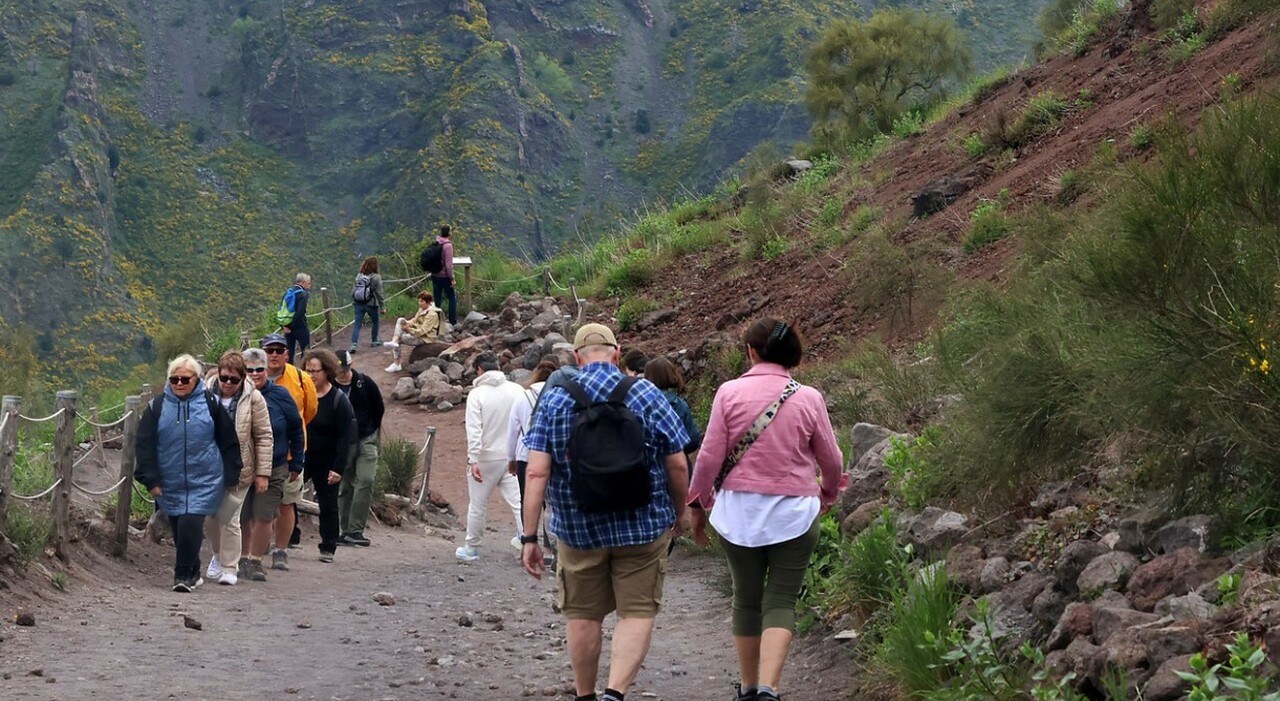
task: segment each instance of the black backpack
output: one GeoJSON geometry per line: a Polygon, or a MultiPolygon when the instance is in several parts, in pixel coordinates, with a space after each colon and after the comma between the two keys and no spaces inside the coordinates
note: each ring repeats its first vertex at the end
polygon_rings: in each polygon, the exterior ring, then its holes
{"type": "Polygon", "coordinates": [[[625,404],[625,397],[638,378],[626,377],[621,380],[604,402],[593,402],[576,380],[566,383],[564,387],[575,401],[577,413],[571,424],[567,450],[570,472],[570,486],[579,510],[585,513],[601,513],[634,510],[648,505],[651,500],[652,485],[644,429],[639,419],[625,404]]]}
{"type": "Polygon", "coordinates": [[[423,271],[434,275],[443,271],[444,267],[443,245],[438,241],[434,241],[427,247],[422,252],[420,256],[420,265],[423,271]]]}

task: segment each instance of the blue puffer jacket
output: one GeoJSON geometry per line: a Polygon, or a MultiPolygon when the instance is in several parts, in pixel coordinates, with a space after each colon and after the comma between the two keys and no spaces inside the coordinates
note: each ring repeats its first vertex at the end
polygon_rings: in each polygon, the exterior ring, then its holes
{"type": "Polygon", "coordinates": [[[237,438],[231,418],[216,401],[210,403],[201,380],[186,399],[179,399],[166,384],[161,400],[151,402],[139,426],[135,478],[149,489],[159,485],[163,490],[157,501],[157,509],[170,516],[189,514],[212,515],[219,510],[225,490],[238,482],[241,463],[237,438]]]}

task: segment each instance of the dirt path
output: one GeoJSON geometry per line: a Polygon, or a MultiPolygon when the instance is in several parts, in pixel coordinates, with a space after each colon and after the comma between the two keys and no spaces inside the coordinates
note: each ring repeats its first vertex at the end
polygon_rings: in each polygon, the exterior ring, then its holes
{"type": "MultiPolygon", "coordinates": [[[[0,631],[0,699],[164,698],[193,699],[471,699],[566,696],[571,674],[563,639],[564,619],[551,609],[555,588],[550,578],[536,582],[520,570],[516,551],[507,544],[509,526],[496,503],[491,506],[491,543],[479,561],[459,564],[452,555],[459,532],[433,533],[420,528],[371,528],[372,548],[341,548],[334,564],[317,561],[314,522],[306,525],[303,547],[293,551],[290,573],[270,573],[268,582],[222,587],[207,584],[188,596],[169,592],[172,549],[133,541],[127,562],[96,556],[76,575],[69,593],[51,593],[21,602],[37,615],[36,627],[15,627],[10,615],[0,631]],[[395,605],[381,606],[372,599],[379,591],[392,593],[395,605]],[[184,614],[202,623],[202,631],[184,627],[184,614]]],[[[680,700],[728,698],[736,667],[728,632],[723,566],[713,555],[681,549],[673,556],[653,648],[629,698],[680,700]]],[[[428,414],[396,403],[388,414],[387,433],[419,441],[428,422],[439,429],[432,485],[461,511],[466,505],[461,459],[465,442],[462,413],[428,414]]],[[[789,666],[789,699],[832,698],[831,658],[802,651],[789,666]]],[[[356,359],[389,391],[392,380],[380,370],[384,354],[363,352],[356,359]]]]}

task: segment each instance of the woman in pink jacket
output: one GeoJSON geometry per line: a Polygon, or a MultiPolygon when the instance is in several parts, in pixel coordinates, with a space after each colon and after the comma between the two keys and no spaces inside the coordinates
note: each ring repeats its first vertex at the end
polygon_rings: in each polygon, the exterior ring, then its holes
{"type": "Polygon", "coordinates": [[[744,375],[721,386],[715,395],[711,416],[692,479],[689,496],[695,541],[706,545],[708,521],[720,537],[733,581],[733,636],[741,673],[736,700],[779,700],[778,684],[793,635],[796,602],[820,532],[819,517],[834,503],[841,488],[843,459],[821,393],[793,381],[789,371],[802,361],[802,341],[790,324],[768,317],[752,324],[743,336],[751,368],[744,375]]]}

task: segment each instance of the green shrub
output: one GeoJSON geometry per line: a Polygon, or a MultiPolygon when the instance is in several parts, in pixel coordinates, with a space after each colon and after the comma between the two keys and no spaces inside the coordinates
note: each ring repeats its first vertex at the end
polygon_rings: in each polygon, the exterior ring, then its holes
{"type": "Polygon", "coordinates": [[[653,255],[646,249],[634,249],[604,272],[604,283],[608,292],[614,295],[623,295],[636,290],[648,283],[654,273],[653,255]]]}
{"type": "Polygon", "coordinates": [[[839,199],[830,199],[824,202],[817,218],[817,223],[823,226],[833,226],[838,223],[843,211],[844,202],[839,199]]]}
{"type": "Polygon", "coordinates": [[[836,174],[840,171],[840,164],[838,159],[829,155],[823,155],[816,158],[813,162],[813,167],[801,174],[796,180],[793,187],[798,192],[805,194],[812,194],[817,192],[836,174]]]}
{"type": "Polygon", "coordinates": [[[1059,185],[1059,190],[1055,198],[1056,202],[1061,206],[1066,207],[1073,203],[1086,192],[1087,188],[1085,180],[1078,171],[1066,171],[1061,175],[1059,185]]]}
{"type": "Polygon", "coordinates": [[[925,567],[914,576],[904,589],[900,589],[890,605],[880,645],[876,652],[876,661],[908,695],[923,693],[940,686],[949,677],[944,658],[946,651],[939,646],[926,644],[930,635],[935,640],[947,639],[959,599],[940,563],[925,567]]]}
{"type": "Polygon", "coordinates": [[[980,157],[988,151],[988,144],[981,134],[974,132],[965,137],[962,142],[962,146],[966,154],[972,158],[976,158],[980,157]]]}
{"type": "Polygon", "coordinates": [[[53,534],[53,518],[45,504],[33,504],[17,503],[11,500],[6,510],[4,529],[5,535],[13,544],[16,550],[18,563],[25,566],[42,556],[45,548],[51,541],[53,534]]]}
{"type": "Polygon", "coordinates": [[[929,483],[933,476],[925,453],[937,438],[937,429],[927,428],[921,435],[914,439],[891,438],[891,449],[885,453],[884,464],[890,473],[892,487],[902,498],[909,508],[918,510],[924,507],[929,496],[929,483]]]}
{"type": "Polygon", "coordinates": [[[1153,146],[1155,142],[1155,128],[1148,124],[1137,124],[1130,133],[1129,140],[1130,145],[1140,151],[1146,150],[1153,146]]]}
{"type": "Polygon", "coordinates": [[[660,306],[657,302],[644,297],[634,296],[629,298],[620,305],[614,315],[620,330],[625,331],[633,329],[635,324],[644,314],[655,310],[660,306]]]}
{"type": "Polygon", "coordinates": [[[1280,3],[1275,0],[1221,0],[1210,7],[1205,24],[1207,28],[1206,33],[1209,38],[1216,39],[1247,22],[1254,17],[1266,12],[1280,8],[1280,3]]]}
{"type": "Polygon", "coordinates": [[[381,442],[379,458],[379,470],[377,475],[375,491],[375,495],[395,494],[409,497],[412,493],[412,484],[418,468],[419,459],[418,450],[412,442],[399,438],[388,438],[381,442]]]}
{"type": "Polygon", "coordinates": [[[760,254],[763,259],[767,261],[775,260],[789,250],[791,243],[790,239],[783,236],[774,236],[767,240],[761,250],[760,254]]]}
{"type": "Polygon", "coordinates": [[[971,229],[964,245],[964,251],[971,254],[1007,236],[1010,231],[1010,223],[1004,212],[1002,204],[998,201],[983,199],[971,214],[970,218],[972,223],[971,229]]]}
{"type": "Polygon", "coordinates": [[[898,138],[905,138],[919,134],[924,131],[925,125],[925,117],[922,113],[913,110],[903,114],[893,123],[892,134],[898,138]]]}
{"type": "Polygon", "coordinates": [[[1168,30],[1177,26],[1188,15],[1195,15],[1195,0],[1153,0],[1150,7],[1150,16],[1159,30],[1168,30]]]}
{"type": "Polygon", "coordinates": [[[1267,651],[1250,640],[1248,634],[1243,632],[1238,634],[1234,642],[1227,645],[1228,659],[1223,663],[1211,665],[1202,652],[1194,655],[1190,661],[1191,672],[1177,672],[1178,676],[1191,683],[1192,687],[1187,697],[1191,701],[1274,701],[1280,697],[1280,692],[1271,691],[1275,688],[1276,678],[1274,666],[1268,661],[1267,651]]]}
{"type": "Polygon", "coordinates": [[[901,590],[905,584],[909,558],[906,551],[897,544],[897,537],[891,513],[886,510],[878,519],[849,541],[845,549],[840,575],[836,580],[836,590],[844,592],[852,609],[867,615],[891,603],[895,593],[901,590]]]}
{"type": "Polygon", "coordinates": [[[1026,145],[1036,138],[1056,128],[1069,111],[1071,107],[1070,103],[1052,91],[1043,91],[1030,99],[1027,106],[1017,121],[1011,126],[1007,139],[1009,145],[1017,147],[1026,145]]]}
{"type": "MultiPolygon", "coordinates": [[[[130,512],[129,520],[132,525],[147,522],[156,508],[145,499],[138,488],[131,489],[130,512]]],[[[104,518],[114,519],[116,507],[118,503],[118,494],[112,494],[105,503],[103,509],[104,518]]]]}

